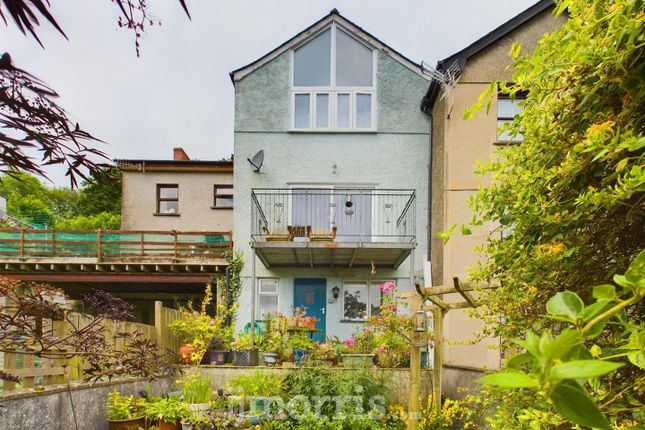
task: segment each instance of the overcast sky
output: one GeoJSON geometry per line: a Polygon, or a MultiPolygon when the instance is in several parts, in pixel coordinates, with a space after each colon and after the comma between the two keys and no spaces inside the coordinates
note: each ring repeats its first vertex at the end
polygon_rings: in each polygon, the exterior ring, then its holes
{"type": "MultiPolygon", "coordinates": [[[[527,8],[538,0],[356,0],[346,1],[301,0],[188,0],[192,21],[187,20],[176,0],[149,0],[150,7],[163,26],[149,28],[142,44],[142,57],[136,57],[131,34],[116,27],[117,9],[109,0],[51,0],[54,15],[70,39],[66,40],[45,24],[39,31],[46,46],[44,50],[31,38],[23,36],[12,24],[6,28],[0,23],[0,52],[10,51],[15,65],[33,73],[54,87],[62,97],[58,100],[83,128],[109,143],[103,149],[113,158],[171,159],[173,146],[183,146],[191,158],[204,160],[228,157],[233,151],[234,90],[227,73],[260,57],[325,15],[335,7],[346,17],[414,61],[431,64],[459,50],[527,8]]],[[[56,185],[68,185],[59,168],[49,173],[56,185]]]]}

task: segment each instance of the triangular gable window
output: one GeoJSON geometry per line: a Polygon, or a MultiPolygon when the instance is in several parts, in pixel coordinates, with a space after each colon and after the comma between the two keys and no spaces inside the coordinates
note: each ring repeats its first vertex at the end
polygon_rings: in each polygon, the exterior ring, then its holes
{"type": "Polygon", "coordinates": [[[375,129],[375,51],[359,41],[336,25],[332,25],[293,51],[292,110],[293,114],[292,125],[293,129],[305,131],[371,131],[375,129]]]}

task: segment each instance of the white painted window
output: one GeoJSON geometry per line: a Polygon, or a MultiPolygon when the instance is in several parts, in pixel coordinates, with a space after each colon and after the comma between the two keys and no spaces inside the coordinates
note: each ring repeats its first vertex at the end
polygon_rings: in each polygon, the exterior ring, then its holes
{"type": "Polygon", "coordinates": [[[278,280],[271,278],[258,278],[257,311],[257,319],[261,320],[265,320],[271,315],[275,315],[278,311],[278,280]]]}
{"type": "Polygon", "coordinates": [[[364,321],[366,317],[378,314],[382,301],[383,295],[379,288],[385,281],[355,281],[354,280],[344,282],[342,296],[343,316],[343,320],[364,321]]]}
{"type": "Polygon", "coordinates": [[[520,133],[512,137],[510,130],[499,130],[504,126],[513,122],[516,115],[520,114],[524,108],[519,104],[525,99],[520,97],[515,97],[514,100],[499,94],[497,102],[497,141],[502,142],[519,142],[523,141],[523,135],[520,133]]]}
{"type": "Polygon", "coordinates": [[[335,24],[334,24],[293,51],[292,108],[292,126],[293,130],[314,131],[372,131],[376,129],[375,112],[376,107],[375,98],[375,51],[335,24]]]}

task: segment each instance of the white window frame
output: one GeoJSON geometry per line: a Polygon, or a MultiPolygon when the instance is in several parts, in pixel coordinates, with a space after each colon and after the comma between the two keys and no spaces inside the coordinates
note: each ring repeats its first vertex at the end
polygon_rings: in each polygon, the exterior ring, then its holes
{"type": "Polygon", "coordinates": [[[362,132],[377,132],[377,83],[376,79],[377,55],[377,50],[354,36],[353,32],[333,22],[330,26],[325,27],[302,43],[294,47],[291,51],[290,80],[291,92],[291,132],[339,132],[343,133],[362,132]],[[296,50],[314,38],[331,27],[331,37],[330,86],[308,87],[300,87],[294,86],[294,56],[296,50]],[[372,87],[344,87],[336,86],[336,31],[343,31],[350,37],[372,51],[372,87]],[[369,94],[371,98],[371,116],[369,128],[356,128],[356,94],[369,94]],[[309,94],[310,114],[308,128],[295,128],[295,96],[300,94],[309,94]],[[337,94],[350,94],[350,126],[346,128],[337,128],[337,94]],[[329,94],[328,127],[316,127],[316,94],[329,94]]]}
{"type": "MultiPolygon", "coordinates": [[[[495,133],[495,143],[500,144],[517,144],[522,143],[524,139],[523,135],[519,136],[515,136],[508,138],[503,138],[500,134],[500,128],[499,123],[500,121],[509,122],[513,122],[516,117],[500,117],[499,108],[500,100],[507,100],[512,101],[513,104],[518,104],[526,99],[526,95],[517,95],[512,99],[506,95],[502,95],[498,94],[496,100],[496,110],[495,133]]],[[[521,106],[521,110],[523,111],[525,107],[521,106]]]]}
{"type": "Polygon", "coordinates": [[[262,278],[257,278],[256,293],[256,320],[263,321],[263,317],[260,313],[260,296],[268,297],[276,297],[276,312],[279,312],[280,298],[279,293],[280,289],[279,282],[279,278],[274,278],[264,277],[262,278]],[[270,281],[275,282],[276,289],[275,293],[271,292],[270,293],[262,292],[261,287],[263,281],[270,281]]]}
{"type": "Polygon", "coordinates": [[[394,279],[377,280],[361,279],[342,279],[341,300],[341,321],[361,322],[365,322],[365,318],[348,318],[345,314],[345,294],[346,284],[357,284],[361,283],[367,285],[367,317],[369,318],[371,315],[371,286],[376,285],[381,285],[387,282],[393,282],[395,283],[394,279]]]}

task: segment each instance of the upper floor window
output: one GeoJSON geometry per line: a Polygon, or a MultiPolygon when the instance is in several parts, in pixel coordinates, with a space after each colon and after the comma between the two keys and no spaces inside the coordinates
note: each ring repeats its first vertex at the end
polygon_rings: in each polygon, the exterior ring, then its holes
{"type": "Polygon", "coordinates": [[[363,130],[370,131],[375,129],[375,52],[370,48],[347,33],[336,25],[332,25],[302,46],[294,50],[293,55],[292,108],[292,128],[298,130],[342,131],[353,130],[363,130]]]}
{"type": "Polygon", "coordinates": [[[214,187],[214,197],[213,208],[226,208],[228,209],[233,208],[233,185],[229,184],[224,185],[222,184],[215,184],[214,187]]]}
{"type": "Polygon", "coordinates": [[[174,215],[178,214],[178,184],[157,184],[157,202],[156,213],[162,215],[174,215]]]}
{"type": "Polygon", "coordinates": [[[523,141],[523,136],[520,132],[513,136],[511,134],[511,130],[503,128],[508,124],[511,124],[514,120],[515,116],[521,113],[523,109],[520,103],[524,101],[524,97],[516,96],[513,100],[507,96],[500,94],[497,101],[497,142],[519,142],[523,141]]]}

